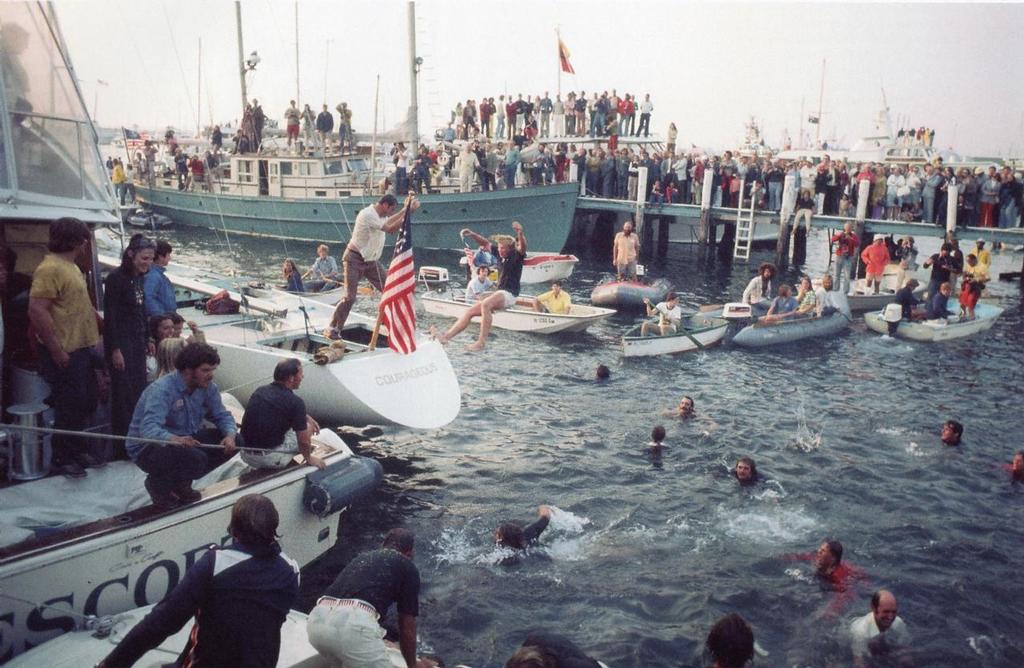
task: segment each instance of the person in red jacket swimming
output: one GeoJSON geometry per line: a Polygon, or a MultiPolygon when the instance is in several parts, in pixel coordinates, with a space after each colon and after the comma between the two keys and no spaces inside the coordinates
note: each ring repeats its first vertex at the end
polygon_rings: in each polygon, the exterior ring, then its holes
{"type": "Polygon", "coordinates": [[[826,540],[819,547],[816,552],[785,556],[786,561],[813,561],[816,575],[828,588],[837,593],[826,610],[830,616],[838,616],[856,596],[855,585],[859,582],[867,582],[867,574],[860,568],[843,562],[843,545],[837,540],[826,540]]]}
{"type": "Polygon", "coordinates": [[[861,260],[866,264],[866,289],[873,287],[874,295],[879,293],[882,279],[886,265],[892,261],[885,240],[885,236],[881,234],[875,234],[873,243],[861,252],[861,260]]]}

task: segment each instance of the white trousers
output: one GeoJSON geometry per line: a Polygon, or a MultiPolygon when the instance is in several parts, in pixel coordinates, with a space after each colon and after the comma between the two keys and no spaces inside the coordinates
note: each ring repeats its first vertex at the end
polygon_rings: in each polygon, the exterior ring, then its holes
{"type": "Polygon", "coordinates": [[[309,615],[307,626],[307,633],[310,644],[324,657],[339,662],[342,668],[394,668],[383,639],[385,632],[374,617],[365,610],[349,606],[328,606],[320,604],[316,606],[309,615]]]}

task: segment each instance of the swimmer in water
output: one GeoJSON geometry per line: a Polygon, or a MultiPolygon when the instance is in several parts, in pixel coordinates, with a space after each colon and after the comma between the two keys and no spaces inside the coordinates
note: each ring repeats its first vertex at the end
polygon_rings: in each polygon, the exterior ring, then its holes
{"type": "Polygon", "coordinates": [[[595,376],[597,381],[604,381],[610,379],[610,370],[607,366],[603,364],[599,364],[596,369],[595,376]]]}
{"type": "Polygon", "coordinates": [[[944,422],[941,431],[941,439],[944,444],[951,446],[955,446],[960,445],[964,428],[962,424],[956,420],[951,419],[944,422]]]}
{"type": "Polygon", "coordinates": [[[1017,451],[1014,456],[1011,464],[1004,465],[1011,475],[1012,482],[1024,482],[1024,451],[1017,451]]]}
{"type": "Polygon", "coordinates": [[[656,425],[652,430],[651,435],[651,442],[644,452],[649,457],[650,457],[656,468],[660,468],[660,461],[665,447],[663,442],[666,436],[666,431],[664,426],[660,425],[656,425]]]}
{"type": "Polygon", "coordinates": [[[753,659],[755,650],[754,645],[754,636],[750,626],[740,615],[733,613],[717,621],[711,629],[705,641],[705,645],[713,661],[713,668],[743,668],[753,659]]]}
{"type": "Polygon", "coordinates": [[[737,480],[742,485],[751,485],[756,483],[758,479],[758,475],[756,465],[753,459],[745,456],[737,460],[733,473],[737,480]]]}
{"type": "Polygon", "coordinates": [[[497,545],[513,549],[525,549],[538,541],[540,536],[547,527],[551,518],[551,507],[542,504],[538,509],[538,520],[525,527],[516,522],[503,522],[496,530],[494,534],[495,541],[497,545]]]}
{"type": "Polygon", "coordinates": [[[667,409],[663,414],[668,417],[676,417],[680,419],[689,420],[696,417],[695,408],[695,403],[692,397],[684,395],[680,400],[678,406],[674,409],[667,409]]]}

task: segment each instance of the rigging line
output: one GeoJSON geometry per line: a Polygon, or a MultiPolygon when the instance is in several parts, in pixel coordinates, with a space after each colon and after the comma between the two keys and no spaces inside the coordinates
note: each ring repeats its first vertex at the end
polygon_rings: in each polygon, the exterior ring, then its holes
{"type": "Polygon", "coordinates": [[[187,78],[185,74],[181,59],[177,48],[173,30],[167,12],[165,4],[162,1],[160,4],[165,20],[173,49],[176,59],[182,81],[190,107],[194,106],[192,102],[190,89],[187,78]]]}

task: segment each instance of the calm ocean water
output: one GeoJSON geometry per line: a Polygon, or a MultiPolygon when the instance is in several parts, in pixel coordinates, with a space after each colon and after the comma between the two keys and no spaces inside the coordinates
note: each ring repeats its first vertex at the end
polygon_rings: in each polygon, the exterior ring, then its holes
{"type": "MultiPolygon", "coordinates": [[[[449,427],[428,434],[391,429],[357,449],[383,462],[387,477],[381,490],[343,515],[340,543],[305,572],[300,607],[306,611],[353,554],[375,547],[389,528],[402,525],[417,532],[416,562],[422,575],[420,642],[452,663],[499,667],[532,628],[562,632],[612,667],[700,666],[702,642],[711,624],[724,613],[737,611],[750,622],[763,653],[756,666],[851,665],[842,632],[852,618],[867,613],[873,589],[891,588],[914,638],[914,658],[918,666],[1024,666],[1024,603],[1020,585],[1024,564],[1024,486],[1013,486],[1000,466],[1022,447],[1023,320],[1017,284],[992,282],[990,299],[1007,309],[993,329],[980,338],[933,345],[882,340],[857,321],[846,335],[756,352],[725,347],[687,356],[622,361],[617,339],[635,318],[620,314],[582,335],[542,337],[496,331],[483,355],[463,352],[477,330],[472,327],[448,347],[464,392],[462,413],[449,427]],[[871,577],[837,618],[825,612],[835,594],[820,589],[807,564],[784,561],[787,554],[813,551],[825,537],[843,541],[846,559],[871,577]],[[509,566],[491,544],[491,530],[504,519],[531,520],[541,502],[561,509],[537,551],[509,566]],[[765,483],[741,490],[725,469],[745,454],[754,456],[765,483]],[[661,422],[668,429],[668,451],[658,468],[642,454],[652,427],[661,422]],[[683,394],[694,396],[700,420],[685,423],[662,415],[683,394]],[[964,445],[952,450],[939,442],[939,426],[950,417],[965,423],[964,445]],[[599,385],[591,379],[598,362],[612,367],[612,381],[599,385]]],[[[313,245],[233,237],[231,251],[213,232],[180,229],[169,232],[177,261],[274,277],[286,255],[304,262],[313,257],[313,245]]],[[[720,302],[738,296],[757,264],[771,255],[757,250],[749,263],[704,262],[697,251],[672,246],[666,260],[648,262],[650,274],[672,278],[686,305],[720,302]]],[[[574,299],[584,302],[611,258],[584,252],[584,261],[566,284],[574,299]]],[[[820,273],[828,261],[824,236],[812,236],[805,271],[820,273]]],[[[418,264],[444,264],[457,276],[457,253],[417,252],[418,264]]],[[[1021,255],[996,255],[993,273],[1020,269],[1021,255]]],[[[421,325],[448,323],[421,314],[421,325]]],[[[356,308],[369,313],[373,304],[363,300],[356,308]]],[[[937,242],[924,240],[922,258],[937,242]]]]}

